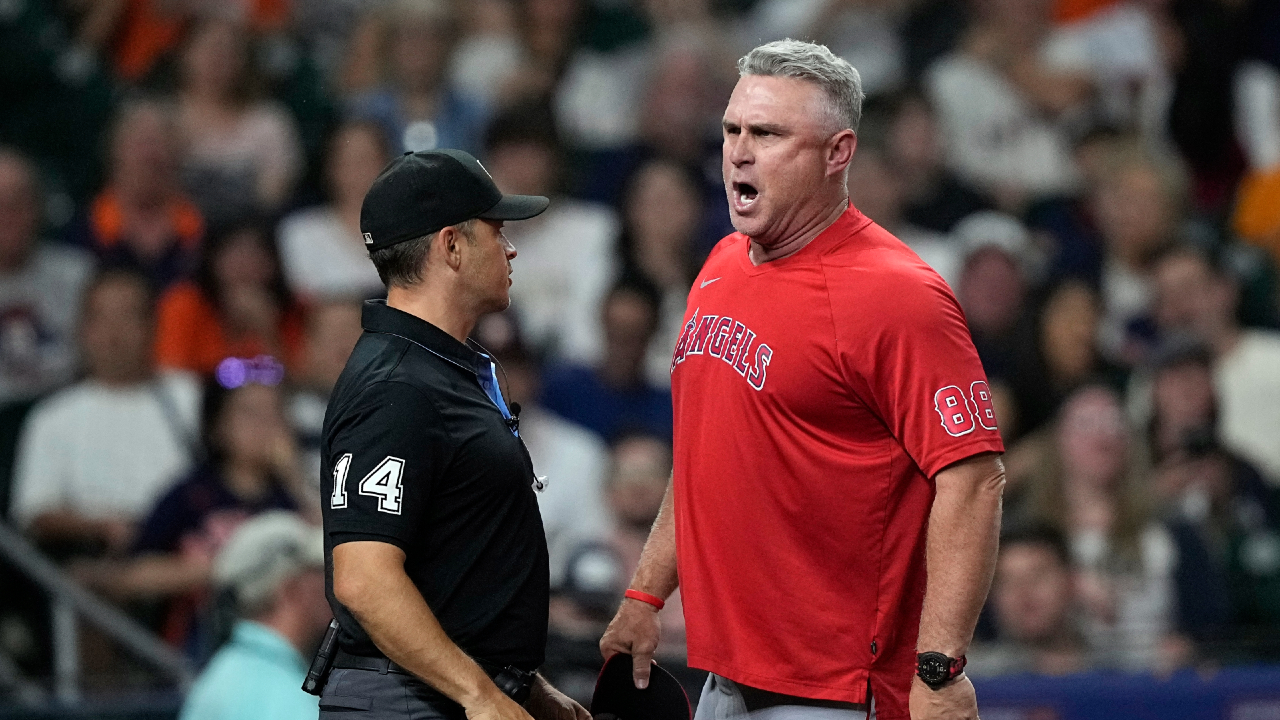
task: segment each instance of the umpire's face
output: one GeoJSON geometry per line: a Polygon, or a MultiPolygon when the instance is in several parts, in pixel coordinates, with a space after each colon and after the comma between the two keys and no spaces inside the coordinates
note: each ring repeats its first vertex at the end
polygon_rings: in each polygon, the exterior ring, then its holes
{"type": "Polygon", "coordinates": [[[510,305],[511,263],[518,253],[502,232],[504,222],[480,219],[473,225],[471,241],[463,243],[466,247],[462,270],[464,284],[481,314],[505,310],[510,305]]]}

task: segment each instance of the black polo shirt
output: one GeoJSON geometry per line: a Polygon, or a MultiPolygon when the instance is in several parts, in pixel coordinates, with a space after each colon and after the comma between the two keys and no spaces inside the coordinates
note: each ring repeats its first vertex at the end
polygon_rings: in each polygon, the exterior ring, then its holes
{"type": "Polygon", "coordinates": [[[450,638],[479,662],[533,669],[543,664],[547,634],[549,577],[546,540],[534,490],[535,477],[528,453],[512,427],[493,380],[491,361],[427,322],[375,300],[364,305],[362,324],[365,329],[336,385],[326,412],[321,449],[327,588],[329,602],[342,627],[338,642],[351,654],[381,654],[358,623],[333,595],[332,548],[346,541],[371,540],[394,544],[406,552],[405,569],[450,638]]]}

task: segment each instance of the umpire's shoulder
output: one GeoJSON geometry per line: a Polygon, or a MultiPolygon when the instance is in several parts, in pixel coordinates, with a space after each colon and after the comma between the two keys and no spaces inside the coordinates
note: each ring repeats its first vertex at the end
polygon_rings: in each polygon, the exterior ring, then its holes
{"type": "Polygon", "coordinates": [[[324,422],[322,434],[326,443],[336,438],[356,436],[369,439],[384,438],[408,432],[421,436],[430,430],[445,428],[438,409],[428,393],[416,384],[398,378],[372,380],[357,387],[349,387],[341,394],[336,392],[331,398],[324,422]]]}
{"type": "Polygon", "coordinates": [[[326,411],[323,431],[327,435],[339,425],[367,416],[376,409],[397,410],[408,404],[430,406],[429,391],[430,375],[419,368],[410,369],[403,367],[409,359],[411,343],[403,338],[387,334],[366,332],[361,336],[335,386],[326,411]]]}

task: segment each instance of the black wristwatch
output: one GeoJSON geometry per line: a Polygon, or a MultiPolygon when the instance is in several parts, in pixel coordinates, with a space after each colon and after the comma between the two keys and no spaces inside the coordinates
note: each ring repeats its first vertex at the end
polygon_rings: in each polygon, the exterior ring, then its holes
{"type": "Polygon", "coordinates": [[[966,657],[952,658],[940,652],[924,652],[917,654],[917,674],[925,684],[934,690],[938,690],[957,677],[961,675],[967,662],[966,657]]]}

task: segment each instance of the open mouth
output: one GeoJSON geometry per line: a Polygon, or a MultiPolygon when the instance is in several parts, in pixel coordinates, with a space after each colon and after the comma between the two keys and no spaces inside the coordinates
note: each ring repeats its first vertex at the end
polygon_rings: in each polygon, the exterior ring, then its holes
{"type": "Polygon", "coordinates": [[[759,198],[759,193],[756,187],[748,183],[736,182],[733,185],[735,205],[739,211],[745,210],[751,206],[759,198]]]}

